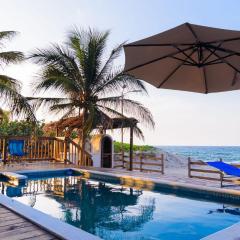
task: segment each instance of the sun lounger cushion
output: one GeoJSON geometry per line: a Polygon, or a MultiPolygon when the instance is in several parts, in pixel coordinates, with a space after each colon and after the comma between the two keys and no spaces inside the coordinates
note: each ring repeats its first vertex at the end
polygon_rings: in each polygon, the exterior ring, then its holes
{"type": "Polygon", "coordinates": [[[20,157],[25,155],[24,150],[24,140],[9,140],[9,154],[13,156],[17,156],[20,157]]]}
{"type": "Polygon", "coordinates": [[[220,170],[229,175],[240,177],[240,169],[236,167],[226,163],[219,161],[216,161],[212,162],[207,162],[207,164],[220,170]]]}

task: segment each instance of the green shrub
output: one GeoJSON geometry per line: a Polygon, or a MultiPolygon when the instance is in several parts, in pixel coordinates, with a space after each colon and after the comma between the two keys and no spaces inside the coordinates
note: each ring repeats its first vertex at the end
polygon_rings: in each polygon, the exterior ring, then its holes
{"type": "Polygon", "coordinates": [[[10,121],[12,122],[2,121],[4,122],[0,123],[0,136],[32,136],[30,135],[42,136],[43,134],[43,123],[39,122],[34,126],[33,123],[26,121],[10,121]]]}
{"type": "MultiPolygon", "coordinates": [[[[154,152],[156,150],[155,147],[148,145],[133,145],[133,151],[151,152],[154,152]]],[[[121,152],[122,144],[121,142],[114,142],[114,150],[116,153],[121,152]]],[[[126,143],[123,143],[124,152],[129,152],[130,148],[130,144],[126,143]]]]}

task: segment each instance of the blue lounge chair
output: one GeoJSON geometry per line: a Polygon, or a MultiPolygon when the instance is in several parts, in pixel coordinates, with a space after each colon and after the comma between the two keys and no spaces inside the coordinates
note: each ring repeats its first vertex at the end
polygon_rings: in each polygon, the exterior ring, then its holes
{"type": "MultiPolygon", "coordinates": [[[[240,177],[240,169],[232,165],[225,163],[221,161],[214,161],[212,162],[207,162],[208,165],[213,167],[230,176],[239,177],[240,177]]],[[[224,179],[223,179],[224,177],[222,173],[221,181],[221,185],[222,187],[222,183],[224,179]]]]}
{"type": "Polygon", "coordinates": [[[24,148],[24,140],[9,140],[9,144],[8,148],[9,150],[9,154],[12,156],[21,157],[25,155],[24,148]]]}

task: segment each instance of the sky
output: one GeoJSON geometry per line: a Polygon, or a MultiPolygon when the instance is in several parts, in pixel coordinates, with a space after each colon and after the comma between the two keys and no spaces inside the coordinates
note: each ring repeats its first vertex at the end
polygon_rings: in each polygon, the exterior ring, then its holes
{"type": "MultiPolygon", "coordinates": [[[[202,25],[230,29],[240,30],[240,0],[203,0],[199,1],[183,0],[124,0],[120,1],[108,0],[43,0],[39,1],[25,0],[0,0],[0,31],[14,30],[20,33],[11,43],[7,45],[7,49],[23,51],[26,55],[38,48],[46,48],[51,43],[63,43],[69,30],[75,26],[82,28],[92,27],[101,30],[111,30],[111,35],[108,43],[109,49],[124,41],[131,42],[153,35],[186,22],[202,25]]],[[[145,142],[135,139],[135,143],[157,145],[206,145],[221,146],[226,145],[235,146],[240,145],[240,91],[227,92],[207,95],[169,90],[160,90],[146,84],[149,95],[143,97],[133,95],[129,96],[139,101],[149,108],[153,114],[156,125],[154,130],[144,129],[145,142]]],[[[7,74],[20,80],[23,85],[23,95],[32,96],[31,84],[39,71],[39,67],[28,61],[21,64],[0,69],[0,73],[7,74]]],[[[42,111],[37,114],[38,119],[49,121],[55,118],[42,111]]],[[[121,56],[116,65],[124,65],[124,56],[121,56]]],[[[114,139],[119,140],[119,132],[113,133],[114,139]]],[[[125,140],[128,140],[128,133],[125,133],[125,140]]]]}

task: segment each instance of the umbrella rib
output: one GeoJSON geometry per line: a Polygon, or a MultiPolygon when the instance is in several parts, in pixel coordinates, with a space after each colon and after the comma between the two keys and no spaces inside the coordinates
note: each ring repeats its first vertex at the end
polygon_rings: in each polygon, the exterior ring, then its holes
{"type": "Polygon", "coordinates": [[[185,59],[185,60],[177,57],[171,56],[171,58],[181,61],[185,61],[184,62],[189,64],[190,65],[194,65],[192,62],[188,61],[185,59]]]}
{"type": "Polygon", "coordinates": [[[235,41],[240,40],[240,37],[236,37],[238,38],[231,38],[227,39],[217,40],[208,42],[204,42],[207,44],[211,44],[220,42],[224,42],[235,41]]]}
{"type": "MultiPolygon", "coordinates": [[[[223,58],[218,55],[217,53],[212,53],[219,58],[221,61],[222,59],[222,62],[226,64],[236,71],[236,72],[240,73],[240,70],[238,69],[230,63],[223,58]]],[[[235,80],[235,79],[234,77],[232,84],[232,86],[236,83],[235,80]]],[[[210,52],[211,50],[212,52],[212,50],[208,48],[210,52]]]]}
{"type": "MultiPolygon", "coordinates": [[[[217,49],[216,48],[213,50],[215,51],[211,52],[210,50],[210,53],[205,59],[202,63],[203,64],[205,64],[208,59],[214,54],[212,53],[214,52],[216,52],[217,49]]],[[[222,42],[217,46],[218,47],[220,47],[222,44],[222,42]]],[[[214,61],[215,61],[215,60],[214,59],[214,61]]]]}
{"type": "MultiPolygon", "coordinates": [[[[166,55],[150,61],[146,62],[142,64],[140,64],[136,66],[125,70],[124,72],[126,72],[134,70],[143,66],[148,65],[155,62],[162,60],[162,59],[170,57],[175,55],[179,53],[179,51],[175,51],[175,52],[166,55]]],[[[189,47],[185,49],[183,50],[185,51],[190,49],[193,47],[189,47]]]]}
{"type": "Polygon", "coordinates": [[[237,55],[238,56],[240,56],[240,52],[236,52],[232,50],[225,48],[223,48],[211,45],[205,44],[204,46],[206,49],[206,46],[209,50],[209,48],[218,50],[219,51],[225,52],[237,55]]]}
{"type": "Polygon", "coordinates": [[[173,46],[177,45],[182,46],[192,46],[196,44],[194,43],[195,44],[189,43],[170,43],[168,44],[165,43],[161,44],[130,44],[124,45],[124,48],[129,47],[159,47],[163,46],[161,47],[173,46]]]}
{"type": "MultiPolygon", "coordinates": [[[[217,61],[219,61],[219,59],[215,59],[215,60],[210,61],[206,63],[205,64],[205,65],[209,65],[217,63],[221,63],[217,61]]],[[[221,58],[223,59],[236,55],[233,53],[231,54],[229,54],[221,58]]]]}
{"type": "MultiPolygon", "coordinates": [[[[159,88],[161,88],[163,85],[164,84],[168,81],[171,76],[176,73],[176,72],[180,67],[184,65],[185,61],[181,62],[167,77],[162,81],[158,87],[159,88]]],[[[195,48],[190,55],[184,60],[187,60],[190,56],[191,58],[191,56],[196,50],[195,48]]]]}
{"type": "MultiPolygon", "coordinates": [[[[225,59],[225,58],[220,56],[215,52],[216,53],[212,53],[217,57],[224,63],[228,65],[232,68],[239,73],[240,73],[240,70],[234,66],[226,60],[225,59]]],[[[209,51],[213,51],[210,49],[209,47],[209,51]]]]}
{"type": "Polygon", "coordinates": [[[188,55],[184,52],[187,50],[183,50],[178,47],[179,46],[173,46],[188,58],[186,59],[190,59],[191,60],[193,64],[197,64],[197,62],[193,59],[191,57],[192,53],[189,55],[188,55]]]}
{"type": "Polygon", "coordinates": [[[200,42],[196,33],[193,29],[189,23],[186,23],[186,25],[189,29],[192,34],[197,42],[200,42]]]}

